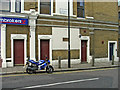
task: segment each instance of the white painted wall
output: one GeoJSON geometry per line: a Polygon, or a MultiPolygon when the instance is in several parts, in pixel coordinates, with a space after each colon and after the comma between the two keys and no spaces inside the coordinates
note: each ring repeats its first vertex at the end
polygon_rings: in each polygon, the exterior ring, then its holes
{"type": "MultiPolygon", "coordinates": [[[[56,14],[67,15],[68,15],[68,0],[56,0],[56,14]]],[[[73,0],[69,0],[70,2],[70,15],[73,15],[73,0]]]]}
{"type": "Polygon", "coordinates": [[[70,34],[71,38],[70,36],[71,44],[71,49],[79,49],[80,45],[79,30],[80,29],[72,28],[71,29],[71,36],[70,34]]]}
{"type": "MultiPolygon", "coordinates": [[[[63,41],[63,38],[68,38],[68,29],[66,28],[61,28],[53,27],[52,30],[52,34],[53,38],[52,39],[53,41],[52,46],[53,48],[51,49],[56,50],[60,50],[58,49],[67,50],[68,48],[68,42],[63,41]]],[[[80,45],[79,47],[80,43],[79,34],[79,29],[72,28],[70,29],[71,31],[71,39],[70,37],[71,41],[70,39],[71,43],[71,49],[79,49],[80,45]]]]}
{"type": "Polygon", "coordinates": [[[60,14],[64,14],[67,15],[68,13],[67,14],[68,10],[67,12],[68,8],[68,0],[56,0],[56,4],[57,8],[56,9],[56,13],[60,14]]]}

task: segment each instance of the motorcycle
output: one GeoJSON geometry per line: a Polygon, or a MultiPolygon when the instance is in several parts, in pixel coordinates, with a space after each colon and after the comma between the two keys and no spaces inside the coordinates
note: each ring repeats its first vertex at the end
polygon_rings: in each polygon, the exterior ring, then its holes
{"type": "Polygon", "coordinates": [[[45,70],[45,68],[47,73],[51,73],[55,70],[54,69],[50,64],[50,60],[45,59],[47,60],[42,60],[36,61],[28,59],[26,65],[27,65],[26,72],[29,74],[36,73],[37,70],[45,70]]]}

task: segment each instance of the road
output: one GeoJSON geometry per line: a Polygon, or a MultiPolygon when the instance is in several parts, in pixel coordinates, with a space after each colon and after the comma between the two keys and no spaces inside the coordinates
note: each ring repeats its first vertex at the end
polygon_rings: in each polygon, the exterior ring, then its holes
{"type": "Polygon", "coordinates": [[[31,74],[33,75],[26,74],[22,74],[10,75],[2,76],[2,88],[13,88],[17,90],[27,89],[38,88],[118,88],[118,69],[116,68],[110,68],[106,69],[102,69],[88,70],[77,71],[61,72],[55,72],[52,74],[43,73],[31,74]]]}

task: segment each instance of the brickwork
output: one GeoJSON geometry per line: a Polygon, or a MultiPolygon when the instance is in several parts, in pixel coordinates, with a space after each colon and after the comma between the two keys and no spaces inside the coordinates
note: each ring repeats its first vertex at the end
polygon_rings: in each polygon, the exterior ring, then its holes
{"type": "MultiPolygon", "coordinates": [[[[108,2],[104,3],[92,2],[85,2],[85,16],[94,17],[94,20],[81,19],[77,19],[77,17],[72,17],[71,18],[71,26],[74,26],[80,29],[80,34],[83,36],[90,36],[90,55],[92,55],[92,39],[90,35],[90,27],[95,28],[100,28],[99,30],[97,29],[94,30],[94,37],[95,43],[94,47],[95,51],[95,57],[98,58],[108,57],[108,41],[118,41],[118,32],[114,30],[108,30],[111,29],[118,29],[118,27],[111,25],[116,25],[118,24],[113,24],[118,22],[118,16],[117,12],[118,12],[117,2],[108,2]],[[86,29],[82,29],[81,28],[86,27],[86,29]],[[103,22],[98,22],[100,21],[105,21],[103,22]],[[112,22],[111,24],[107,22],[112,22]],[[101,29],[102,27],[102,31],[101,29]],[[107,30],[104,30],[105,29],[107,30]]],[[[58,15],[54,16],[46,16],[46,17],[38,15],[37,26],[36,25],[35,36],[35,48],[36,54],[35,52],[36,58],[37,60],[38,58],[38,35],[52,35],[52,25],[53,27],[55,25],[59,27],[60,25],[62,26],[66,26],[66,29],[68,24],[67,20],[68,20],[67,16],[62,16],[58,15]],[[47,26],[45,26],[45,25],[49,25],[47,26]],[[43,26],[39,26],[42,25],[43,25],[43,26]]],[[[30,33],[30,28],[27,26],[19,26],[7,25],[6,38],[6,58],[11,58],[11,42],[10,37],[11,39],[11,34],[27,34],[27,57],[31,55],[29,55],[30,51],[30,37],[29,39],[30,33]]],[[[68,57],[68,51],[66,50],[53,50],[52,53],[53,60],[58,58],[58,56],[60,56],[64,59],[67,59],[68,57]]],[[[29,11],[31,9],[36,9],[34,10],[38,11],[38,2],[25,2],[24,9],[25,7],[25,11],[29,11]]],[[[71,50],[71,59],[78,59],[80,58],[80,54],[79,50],[71,50]]],[[[73,15],[75,15],[77,16],[77,4],[76,0],[74,0],[73,5],[73,15]]],[[[56,7],[55,9],[56,5],[54,1],[53,6],[53,11],[55,14],[56,7]]]]}
{"type": "MultiPolygon", "coordinates": [[[[94,2],[93,5],[93,11],[92,9],[93,13],[93,18],[94,16],[95,20],[105,21],[118,22],[118,16],[117,11],[118,13],[118,9],[117,4],[118,6],[117,2],[101,2],[97,3],[99,2],[94,2]]],[[[90,12],[91,15],[91,11],[87,11],[89,12],[86,12],[86,14],[90,12]]],[[[88,8],[90,7],[86,8],[86,11],[88,8]]]]}
{"type": "MultiPolygon", "coordinates": [[[[94,32],[94,43],[95,41],[94,45],[95,53],[95,57],[99,58],[102,57],[108,57],[108,41],[118,41],[118,32],[112,31],[105,31],[97,30],[95,31],[94,32]],[[103,42],[105,43],[102,43],[103,42]]],[[[91,48],[92,50],[92,45],[91,43],[91,48]]],[[[90,42],[92,43],[92,40],[90,42]]]]}
{"type": "Polygon", "coordinates": [[[55,0],[52,1],[54,1],[53,4],[53,12],[54,14],[56,9],[54,8],[56,7],[55,3],[56,5],[55,0]]]}
{"type": "Polygon", "coordinates": [[[37,26],[36,31],[36,43],[35,41],[36,45],[36,58],[37,60],[39,55],[37,54],[39,54],[38,49],[38,35],[52,35],[52,27],[45,27],[37,26]]]}
{"type": "Polygon", "coordinates": [[[6,38],[6,58],[11,58],[11,34],[27,34],[27,53],[28,57],[30,52],[29,49],[30,51],[29,47],[30,41],[29,35],[30,37],[29,32],[29,27],[25,26],[19,26],[15,25],[17,26],[13,25],[15,26],[11,25],[7,25],[6,38]]]}
{"type": "MultiPolygon", "coordinates": [[[[118,4],[117,2],[85,2],[85,16],[94,17],[95,20],[105,21],[118,22],[118,16],[117,11],[118,13],[118,6],[117,8],[118,4]]],[[[77,5],[76,0],[74,0],[73,7],[73,15],[76,15],[77,17],[77,5]]]]}
{"type": "MultiPolygon", "coordinates": [[[[117,19],[118,15],[117,13],[118,11],[118,6],[117,8],[118,3],[116,2],[85,2],[85,16],[94,17],[95,20],[105,21],[118,22],[118,17],[117,19]]],[[[36,2],[30,2],[26,0],[25,0],[26,2],[25,1],[24,5],[25,3],[24,8],[27,12],[28,11],[31,9],[36,9],[37,12],[38,10],[38,0],[33,0],[36,2]]],[[[73,0],[73,15],[76,15],[77,17],[77,0],[73,0]]],[[[55,13],[56,7],[55,0],[53,3],[53,13],[55,13]]]]}
{"type": "MultiPolygon", "coordinates": [[[[66,50],[53,50],[52,53],[53,53],[52,56],[53,60],[58,60],[58,56],[61,56],[63,60],[64,59],[67,59],[68,57],[68,51],[66,50]]],[[[80,57],[79,58],[80,54],[79,56],[79,50],[71,50],[71,59],[79,59],[80,57]]]]}
{"type": "MultiPolygon", "coordinates": [[[[119,28],[118,38],[119,42],[118,40],[118,56],[120,59],[120,18],[118,15],[118,19],[119,26],[118,30],[119,28]]],[[[120,10],[120,6],[118,6],[118,14],[119,16],[120,10]]]]}
{"type": "Polygon", "coordinates": [[[29,11],[31,9],[36,9],[34,10],[38,11],[38,0],[33,0],[33,2],[28,1],[30,0],[25,0],[24,5],[24,9],[25,11],[29,11]]]}
{"type": "Polygon", "coordinates": [[[77,17],[77,0],[73,0],[73,15],[76,15],[77,17]]]}

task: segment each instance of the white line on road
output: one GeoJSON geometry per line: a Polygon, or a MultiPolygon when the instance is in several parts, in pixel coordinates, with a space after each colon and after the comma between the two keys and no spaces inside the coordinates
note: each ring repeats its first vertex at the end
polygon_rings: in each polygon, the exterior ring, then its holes
{"type": "Polygon", "coordinates": [[[39,85],[35,86],[27,87],[16,89],[15,90],[30,89],[31,88],[37,88],[49,86],[59,85],[64,84],[74,83],[78,82],[89,81],[98,80],[100,78],[90,78],[92,79],[88,79],[78,80],[72,81],[62,82],[50,84],[43,85],[39,85]]]}

